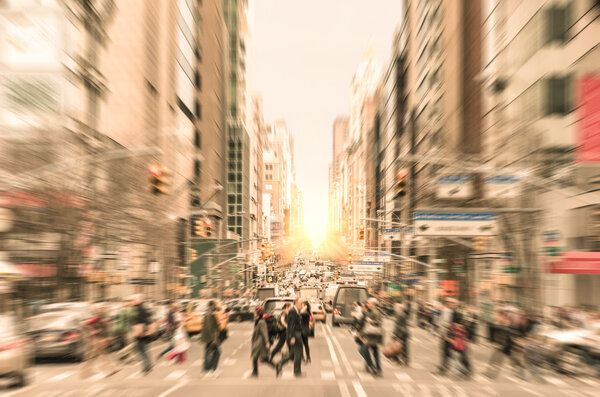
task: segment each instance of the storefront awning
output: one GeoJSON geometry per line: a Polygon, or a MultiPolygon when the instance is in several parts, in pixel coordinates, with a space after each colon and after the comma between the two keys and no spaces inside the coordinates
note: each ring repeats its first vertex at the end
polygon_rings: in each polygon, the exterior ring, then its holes
{"type": "Polygon", "coordinates": [[[571,251],[567,251],[550,263],[548,271],[551,273],[574,274],[600,274],[600,252],[571,251]]]}

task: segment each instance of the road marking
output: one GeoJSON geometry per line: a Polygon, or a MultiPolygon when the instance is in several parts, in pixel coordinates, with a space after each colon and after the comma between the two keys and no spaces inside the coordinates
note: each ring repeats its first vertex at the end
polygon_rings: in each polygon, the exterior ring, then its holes
{"type": "Polygon", "coordinates": [[[184,380],[182,381],[168,389],[159,395],[158,397],[165,397],[172,393],[174,391],[186,385],[187,384],[187,380],[184,380]]]}
{"type": "Polygon", "coordinates": [[[452,385],[451,388],[455,391],[456,397],[468,397],[466,392],[460,387],[456,385],[452,385]]]}
{"type": "Polygon", "coordinates": [[[340,355],[348,373],[348,375],[352,376],[354,375],[354,371],[348,359],[345,354],[345,353],[336,337],[333,333],[330,327],[327,324],[327,330],[328,330],[333,341],[337,347],[340,355]]]}
{"type": "Polygon", "coordinates": [[[227,358],[223,361],[222,365],[225,366],[234,366],[237,361],[237,359],[233,358],[227,358]]]}
{"type": "Polygon", "coordinates": [[[75,371],[69,371],[56,375],[48,380],[54,382],[62,380],[74,374],[75,371]]]}
{"type": "Polygon", "coordinates": [[[339,363],[339,361],[335,352],[333,345],[329,336],[326,332],[325,335],[326,341],[331,356],[335,372],[338,375],[342,375],[342,372],[339,363]]]}
{"type": "Polygon", "coordinates": [[[556,386],[567,386],[567,383],[557,378],[553,377],[546,377],[545,380],[546,380],[550,383],[556,386]]]}
{"type": "Polygon", "coordinates": [[[491,395],[498,395],[498,392],[491,387],[492,386],[487,386],[482,388],[485,392],[486,391],[488,396],[491,395]]]}
{"type": "Polygon", "coordinates": [[[291,370],[287,370],[282,373],[282,378],[285,379],[292,379],[293,377],[293,371],[291,370]]]}
{"type": "Polygon", "coordinates": [[[330,367],[332,366],[332,362],[329,360],[321,360],[321,365],[324,367],[330,367]]]}
{"type": "Polygon", "coordinates": [[[393,388],[404,396],[407,397],[411,397],[414,395],[414,391],[412,385],[408,384],[393,384],[393,388]]]}
{"type": "Polygon", "coordinates": [[[398,371],[395,375],[397,379],[403,382],[412,382],[413,380],[407,373],[399,372],[398,371]]]}
{"type": "Polygon", "coordinates": [[[203,366],[203,359],[198,359],[192,363],[192,366],[203,366]]]}
{"type": "Polygon", "coordinates": [[[540,393],[530,389],[524,386],[520,386],[521,389],[529,393],[539,397],[545,397],[544,395],[540,393]]]}
{"type": "Polygon", "coordinates": [[[412,365],[412,368],[419,370],[424,370],[425,368],[422,364],[418,363],[416,363],[412,365]]]}
{"type": "Polygon", "coordinates": [[[346,383],[342,381],[338,381],[338,389],[339,387],[341,397],[350,397],[350,393],[346,383]]]}
{"type": "Polygon", "coordinates": [[[174,380],[179,378],[184,375],[184,373],[187,371],[183,370],[175,370],[167,375],[166,380],[174,380]]]}
{"type": "Polygon", "coordinates": [[[367,397],[367,395],[362,386],[360,382],[356,380],[355,379],[352,383],[357,395],[357,397],[367,397]]]}
{"type": "Polygon", "coordinates": [[[430,397],[431,395],[431,393],[429,389],[426,385],[420,385],[419,388],[421,392],[421,396],[426,397],[430,397]]]}
{"type": "Polygon", "coordinates": [[[585,383],[589,386],[593,386],[595,387],[599,386],[598,382],[595,381],[591,379],[587,378],[579,378],[577,379],[584,383],[585,383]]]}
{"type": "Polygon", "coordinates": [[[321,371],[321,379],[324,380],[333,380],[335,379],[335,375],[333,371],[321,371]]]}
{"type": "Polygon", "coordinates": [[[248,370],[243,374],[242,379],[248,379],[250,376],[252,372],[251,370],[248,370]]]}
{"type": "Polygon", "coordinates": [[[128,376],[124,379],[132,379],[139,378],[142,373],[142,371],[136,371],[130,375],[126,375],[128,376]]]}
{"type": "Polygon", "coordinates": [[[474,380],[478,383],[484,383],[488,384],[492,382],[484,376],[480,374],[476,374],[475,376],[474,374],[473,380],[474,380]]]}
{"type": "Polygon", "coordinates": [[[91,377],[88,379],[94,381],[98,381],[104,378],[106,376],[102,373],[99,373],[95,374],[91,377]]]}
{"type": "Polygon", "coordinates": [[[439,376],[433,373],[431,373],[431,376],[437,381],[441,383],[448,383],[452,381],[448,378],[443,376],[439,376]]]}

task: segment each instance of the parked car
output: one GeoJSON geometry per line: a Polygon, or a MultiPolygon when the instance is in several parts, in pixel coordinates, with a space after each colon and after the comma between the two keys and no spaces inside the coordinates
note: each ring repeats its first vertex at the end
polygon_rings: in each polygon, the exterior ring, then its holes
{"type": "Polygon", "coordinates": [[[250,301],[244,300],[239,300],[236,304],[229,308],[228,313],[230,321],[251,321],[253,318],[253,308],[251,309],[250,301]]]}
{"type": "Polygon", "coordinates": [[[351,314],[353,308],[352,304],[356,301],[362,303],[368,299],[368,292],[366,287],[355,285],[339,285],[336,292],[333,302],[332,325],[337,327],[341,324],[351,324],[355,321],[351,314]]]}
{"type": "Polygon", "coordinates": [[[85,336],[82,323],[83,317],[81,313],[69,311],[54,311],[34,316],[29,318],[27,335],[32,339],[34,355],[35,358],[71,358],[81,361],[84,359],[86,348],[85,336]]]}
{"type": "Polygon", "coordinates": [[[16,317],[7,315],[0,315],[0,378],[13,378],[17,386],[21,387],[26,385],[30,379],[30,369],[32,361],[32,352],[30,338],[24,333],[24,327],[20,325],[16,317]]]}

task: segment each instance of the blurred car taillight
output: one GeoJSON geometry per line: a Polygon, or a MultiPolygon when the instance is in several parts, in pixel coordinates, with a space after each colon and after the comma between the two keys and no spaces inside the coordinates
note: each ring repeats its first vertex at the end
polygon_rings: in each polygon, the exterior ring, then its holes
{"type": "Polygon", "coordinates": [[[12,340],[4,342],[5,343],[0,344],[0,352],[19,348],[28,343],[28,340],[24,340],[23,339],[19,340],[12,340]]]}
{"type": "Polygon", "coordinates": [[[71,342],[77,340],[81,337],[81,334],[79,332],[75,331],[73,332],[68,332],[64,334],[63,335],[61,339],[62,342],[71,342]]]}

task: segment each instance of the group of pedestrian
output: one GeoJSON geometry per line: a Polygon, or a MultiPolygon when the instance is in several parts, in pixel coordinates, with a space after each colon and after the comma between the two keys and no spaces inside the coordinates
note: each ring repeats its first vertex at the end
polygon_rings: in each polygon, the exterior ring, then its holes
{"type": "Polygon", "coordinates": [[[289,362],[293,362],[293,372],[295,377],[303,377],[301,366],[303,361],[307,363],[311,363],[309,342],[311,310],[309,302],[298,297],[291,303],[285,303],[279,318],[266,317],[262,306],[256,306],[254,320],[254,330],[252,336],[252,342],[251,355],[253,367],[251,376],[258,377],[258,363],[263,362],[274,368],[278,377],[281,373],[282,367],[289,362]],[[282,353],[281,360],[276,364],[275,357],[287,347],[287,352],[282,353]],[[271,334],[269,334],[268,320],[272,321],[271,328],[271,334]],[[277,338],[277,344],[271,349],[272,342],[277,338]]]}

